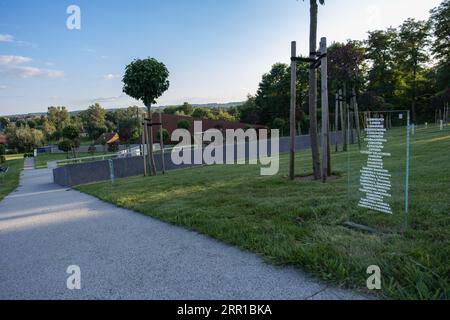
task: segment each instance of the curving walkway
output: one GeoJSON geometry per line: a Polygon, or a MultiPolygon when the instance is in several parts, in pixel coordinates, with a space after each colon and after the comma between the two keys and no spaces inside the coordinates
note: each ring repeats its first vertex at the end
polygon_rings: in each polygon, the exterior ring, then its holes
{"type": "Polygon", "coordinates": [[[21,176],[21,186],[0,203],[0,299],[359,299],[363,297],[348,291],[331,288],[291,268],[282,268],[268,265],[255,255],[221,243],[209,238],[103,202],[90,196],[53,184],[50,170],[34,170],[28,162],[21,176]],[[69,265],[78,265],[81,269],[81,290],[70,291],[66,286],[67,277],[66,270],[69,265]]]}

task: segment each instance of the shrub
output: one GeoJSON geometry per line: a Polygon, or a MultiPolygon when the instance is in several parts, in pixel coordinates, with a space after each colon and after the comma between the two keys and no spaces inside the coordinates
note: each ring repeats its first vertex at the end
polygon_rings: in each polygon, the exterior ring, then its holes
{"type": "Polygon", "coordinates": [[[70,141],[68,140],[65,140],[61,141],[58,145],[58,149],[64,152],[68,152],[72,149],[72,145],[70,141]]]}
{"type": "MultiPolygon", "coordinates": [[[[162,129],[163,141],[165,144],[169,142],[170,138],[169,140],[170,136],[169,138],[169,133],[166,129],[162,129]]],[[[160,131],[159,129],[157,137],[157,141],[160,142],[161,133],[161,129],[160,131]]]]}
{"type": "Polygon", "coordinates": [[[184,129],[189,130],[190,128],[190,122],[188,120],[184,119],[182,120],[180,120],[177,124],[177,128],[180,129],[184,129]]]}

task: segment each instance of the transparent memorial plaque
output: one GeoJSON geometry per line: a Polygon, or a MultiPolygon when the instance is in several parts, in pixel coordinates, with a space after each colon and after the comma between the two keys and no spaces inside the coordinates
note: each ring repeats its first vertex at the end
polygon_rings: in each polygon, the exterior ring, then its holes
{"type": "MultiPolygon", "coordinates": [[[[366,227],[377,229],[381,227],[399,227],[406,226],[409,208],[409,182],[411,168],[410,157],[411,151],[410,147],[411,133],[410,117],[408,111],[379,111],[377,112],[362,112],[359,117],[360,123],[359,144],[357,130],[347,132],[347,136],[350,143],[347,155],[348,203],[347,218],[349,223],[366,227]]],[[[355,119],[354,113],[349,115],[349,127],[357,127],[350,119],[355,119]]]]}

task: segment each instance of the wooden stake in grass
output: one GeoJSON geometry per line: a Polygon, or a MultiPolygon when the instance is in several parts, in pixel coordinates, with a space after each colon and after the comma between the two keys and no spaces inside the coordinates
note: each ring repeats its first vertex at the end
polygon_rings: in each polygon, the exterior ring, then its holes
{"type": "Polygon", "coordinates": [[[339,95],[340,94],[336,93],[335,100],[335,131],[335,152],[338,152],[338,141],[339,123],[339,95]]]}
{"type": "Polygon", "coordinates": [[[146,145],[146,141],[147,131],[146,130],[147,124],[145,120],[143,124],[142,137],[142,152],[144,167],[144,177],[148,176],[147,175],[147,167],[148,167],[146,154],[145,153],[146,145]]]}
{"type": "Polygon", "coordinates": [[[161,153],[162,169],[162,173],[165,174],[165,163],[164,146],[164,138],[163,131],[162,118],[162,114],[160,111],[159,115],[160,131],[160,145],[161,153]]]}
{"type": "Polygon", "coordinates": [[[361,133],[360,128],[359,109],[356,95],[356,91],[354,87],[353,90],[352,94],[353,98],[353,103],[355,118],[356,129],[358,144],[360,150],[361,148],[361,133]]]}
{"type": "MultiPolygon", "coordinates": [[[[289,178],[294,181],[295,175],[295,166],[296,134],[295,122],[296,116],[296,75],[297,71],[296,62],[294,59],[291,59],[291,86],[290,109],[290,133],[291,137],[290,146],[290,153],[289,174],[289,178]]],[[[295,58],[297,54],[296,51],[296,43],[294,40],[291,44],[291,58],[295,58]]]]}
{"type": "Polygon", "coordinates": [[[323,182],[326,182],[328,174],[328,167],[329,161],[328,157],[329,149],[328,142],[329,144],[329,115],[328,92],[328,78],[327,51],[327,41],[325,37],[323,37],[320,42],[321,64],[321,93],[322,115],[322,178],[323,182]]]}

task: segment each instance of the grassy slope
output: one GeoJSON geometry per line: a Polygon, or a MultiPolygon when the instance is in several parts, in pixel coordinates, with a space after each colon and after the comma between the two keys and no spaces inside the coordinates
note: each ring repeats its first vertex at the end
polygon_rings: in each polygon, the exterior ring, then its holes
{"type": "Polygon", "coordinates": [[[19,183],[20,172],[23,168],[23,156],[7,156],[7,162],[1,166],[8,167],[10,168],[6,174],[0,173],[0,202],[5,197],[11,192],[16,189],[19,183]]]}
{"type": "MultiPolygon", "coordinates": [[[[230,244],[253,251],[275,264],[293,265],[336,285],[365,290],[367,277],[366,270],[369,265],[381,266],[383,281],[382,296],[394,298],[450,298],[450,216],[450,134],[431,130],[418,131],[412,139],[411,207],[409,220],[410,228],[404,233],[402,227],[402,191],[405,143],[404,134],[394,133],[388,149],[394,156],[385,160],[385,166],[400,175],[393,177],[395,214],[391,216],[371,212],[357,208],[357,177],[347,176],[348,156],[343,153],[333,154],[334,169],[341,174],[343,178],[324,184],[317,182],[300,181],[290,182],[286,178],[288,155],[282,155],[280,175],[270,177],[260,177],[258,166],[214,166],[182,170],[153,178],[136,177],[118,180],[115,185],[100,183],[82,186],[77,189],[118,205],[206,234],[230,244]],[[379,229],[380,234],[368,234],[346,228],[342,225],[347,219],[379,229]]],[[[310,170],[310,155],[302,151],[297,159],[297,172],[305,173],[310,170]]],[[[359,151],[352,149],[349,169],[358,171],[363,160],[358,157],[359,151]]]]}

